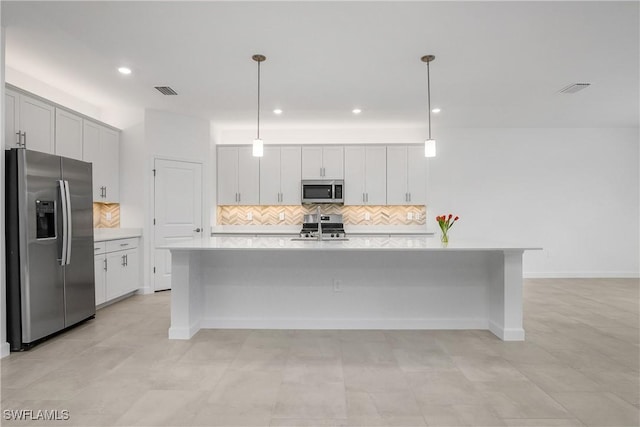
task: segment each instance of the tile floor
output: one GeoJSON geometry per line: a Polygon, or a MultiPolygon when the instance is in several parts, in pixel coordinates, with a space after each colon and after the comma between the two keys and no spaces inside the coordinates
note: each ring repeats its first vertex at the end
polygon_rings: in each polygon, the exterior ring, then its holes
{"type": "Polygon", "coordinates": [[[639,280],[525,280],[525,342],[504,343],[487,331],[322,331],[279,330],[202,330],[191,341],[170,341],[166,338],[169,325],[169,293],[136,296],[98,311],[96,319],[24,353],[16,353],[2,360],[2,425],[123,426],[561,426],[638,426],[640,406],[639,379],[639,280]],[[68,410],[70,420],[21,422],[5,420],[5,409],[68,410]]]}

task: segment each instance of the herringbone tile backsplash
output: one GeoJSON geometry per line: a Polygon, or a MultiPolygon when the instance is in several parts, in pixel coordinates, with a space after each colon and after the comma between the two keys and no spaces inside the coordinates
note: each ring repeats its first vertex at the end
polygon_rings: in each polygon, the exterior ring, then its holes
{"type": "Polygon", "coordinates": [[[117,203],[93,203],[93,224],[94,228],[120,228],[120,205],[117,203]],[[111,215],[111,219],[107,221],[107,215],[109,212],[111,215]]]}
{"type": "MultiPolygon", "coordinates": [[[[425,225],[426,206],[417,205],[413,206],[347,206],[335,204],[321,204],[322,214],[342,214],[344,224],[357,225],[425,225]],[[407,219],[410,212],[414,219],[407,219]],[[370,219],[365,219],[368,212],[370,219]]],[[[218,206],[217,213],[217,225],[301,225],[305,214],[316,212],[317,205],[308,205],[274,206],[218,206]],[[284,213],[284,220],[279,219],[280,213],[284,213]],[[252,220],[247,220],[249,213],[251,213],[252,220]]]]}

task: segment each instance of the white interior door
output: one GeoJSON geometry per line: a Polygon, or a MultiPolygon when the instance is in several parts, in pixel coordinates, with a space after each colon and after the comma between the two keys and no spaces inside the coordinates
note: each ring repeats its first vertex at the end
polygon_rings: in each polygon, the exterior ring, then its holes
{"type": "Polygon", "coordinates": [[[169,160],[155,159],[155,218],[154,239],[155,243],[154,258],[154,289],[157,291],[171,288],[171,258],[169,250],[158,248],[164,245],[178,241],[191,239],[203,236],[202,209],[202,165],[197,163],[169,160]]]}

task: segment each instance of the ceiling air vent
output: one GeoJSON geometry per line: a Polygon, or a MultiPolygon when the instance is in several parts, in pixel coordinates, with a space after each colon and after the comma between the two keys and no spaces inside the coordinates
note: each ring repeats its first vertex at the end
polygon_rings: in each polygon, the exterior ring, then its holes
{"type": "Polygon", "coordinates": [[[575,93],[584,89],[585,89],[591,85],[590,83],[575,83],[570,85],[569,85],[560,90],[560,93],[568,93],[570,94],[575,93]]]}
{"type": "Polygon", "coordinates": [[[156,86],[155,89],[156,89],[164,95],[177,95],[177,93],[175,90],[168,86],[156,86]]]}

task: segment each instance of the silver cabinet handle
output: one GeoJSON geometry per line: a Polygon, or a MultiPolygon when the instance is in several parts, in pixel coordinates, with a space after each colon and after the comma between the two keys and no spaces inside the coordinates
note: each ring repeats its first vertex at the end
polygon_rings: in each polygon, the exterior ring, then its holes
{"type": "Polygon", "coordinates": [[[125,266],[128,266],[128,254],[125,254],[125,266]]]}
{"type": "Polygon", "coordinates": [[[197,228],[192,231],[199,233],[201,230],[201,228],[197,227],[199,228],[197,228]]]}
{"type": "Polygon", "coordinates": [[[126,266],[125,261],[125,255],[122,255],[121,258],[122,262],[121,260],[121,264],[124,268],[125,264],[126,266]]]}
{"type": "Polygon", "coordinates": [[[105,258],[103,262],[104,262],[104,268],[103,266],[104,271],[107,271],[108,269],[107,259],[105,258]]]}
{"type": "Polygon", "coordinates": [[[105,185],[104,190],[104,197],[107,198],[107,188],[105,185]]]}
{"type": "Polygon", "coordinates": [[[19,131],[17,132],[16,133],[17,138],[16,141],[16,146],[19,147],[21,146],[21,132],[19,131]]]}
{"type": "Polygon", "coordinates": [[[365,201],[365,193],[362,193],[362,200],[364,204],[365,201]]]}
{"type": "Polygon", "coordinates": [[[365,202],[369,203],[368,202],[368,193],[365,193],[366,198],[365,202]]]}
{"type": "Polygon", "coordinates": [[[23,136],[22,143],[22,147],[25,148],[26,148],[26,131],[25,131],[23,132],[22,133],[22,138],[23,136]]]}
{"type": "Polygon", "coordinates": [[[120,245],[121,247],[125,247],[129,245],[129,243],[121,243],[120,245]]]}

